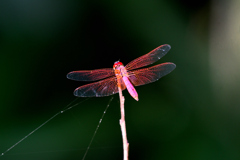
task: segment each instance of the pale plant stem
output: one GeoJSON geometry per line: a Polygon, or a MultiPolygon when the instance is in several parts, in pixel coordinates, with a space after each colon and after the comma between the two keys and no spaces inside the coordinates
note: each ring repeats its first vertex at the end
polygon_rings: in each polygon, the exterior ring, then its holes
{"type": "Polygon", "coordinates": [[[129,144],[127,138],[126,126],[125,119],[124,103],[125,100],[123,94],[122,96],[122,91],[120,87],[118,88],[119,92],[120,104],[121,116],[120,123],[122,134],[123,143],[124,159],[122,160],[128,160],[129,144]]]}

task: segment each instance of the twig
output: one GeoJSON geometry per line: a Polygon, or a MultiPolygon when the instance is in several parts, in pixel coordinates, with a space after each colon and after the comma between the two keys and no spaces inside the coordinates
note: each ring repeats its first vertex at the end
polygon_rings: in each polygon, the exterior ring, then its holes
{"type": "Polygon", "coordinates": [[[125,122],[125,118],[124,103],[125,100],[123,94],[122,96],[122,91],[120,87],[118,88],[119,92],[120,104],[121,115],[120,124],[122,133],[123,145],[124,156],[124,160],[128,160],[129,144],[127,138],[126,126],[125,122]]]}

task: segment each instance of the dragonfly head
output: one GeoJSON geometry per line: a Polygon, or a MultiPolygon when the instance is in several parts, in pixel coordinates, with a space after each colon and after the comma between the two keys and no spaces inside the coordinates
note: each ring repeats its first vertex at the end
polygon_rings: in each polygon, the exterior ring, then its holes
{"type": "Polygon", "coordinates": [[[123,65],[122,62],[118,61],[116,61],[113,66],[114,71],[115,69],[115,68],[120,66],[123,65]]]}

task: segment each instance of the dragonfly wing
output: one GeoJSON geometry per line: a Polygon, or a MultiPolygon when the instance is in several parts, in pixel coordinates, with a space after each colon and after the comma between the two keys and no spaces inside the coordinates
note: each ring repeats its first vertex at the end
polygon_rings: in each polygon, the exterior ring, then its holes
{"type": "Polygon", "coordinates": [[[144,85],[152,82],[156,81],[162,77],[168,74],[175,69],[176,65],[174,63],[166,62],[168,63],[164,63],[147,68],[137,70],[133,71],[129,71],[128,73],[130,81],[136,86],[144,85]]]}
{"type": "Polygon", "coordinates": [[[151,64],[155,62],[164,56],[171,48],[171,46],[167,44],[165,44],[160,46],[148,53],[132,61],[126,65],[126,69],[128,70],[132,70],[134,69],[143,67],[151,64]]]}
{"type": "Polygon", "coordinates": [[[93,81],[106,78],[114,75],[114,72],[112,68],[107,68],[105,69],[88,70],[78,71],[73,71],[67,74],[67,78],[72,80],[81,81],[93,81]]]}
{"type": "MultiPolygon", "coordinates": [[[[117,79],[116,77],[111,77],[101,81],[92,83],[79,87],[74,91],[74,95],[80,97],[100,97],[107,96],[118,93],[118,88],[117,79]]],[[[126,87],[122,81],[121,79],[120,84],[121,82],[120,86],[122,90],[126,89],[126,87]]]]}

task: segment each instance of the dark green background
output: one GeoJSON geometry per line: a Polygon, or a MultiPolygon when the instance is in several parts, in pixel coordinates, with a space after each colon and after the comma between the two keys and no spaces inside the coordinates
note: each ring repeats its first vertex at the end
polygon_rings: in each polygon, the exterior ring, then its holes
{"type": "MultiPolygon", "coordinates": [[[[75,99],[72,93],[75,88],[87,83],[68,80],[65,76],[69,71],[104,68],[111,68],[114,62],[120,59],[125,65],[132,60],[152,50],[162,44],[170,44],[172,48],[169,53],[156,64],[164,62],[174,62],[177,66],[173,72],[154,83],[138,87],[139,101],[135,101],[125,90],[123,93],[126,99],[125,108],[128,139],[130,144],[130,160],[240,160],[240,148],[239,83],[230,83],[235,92],[227,90],[229,82],[217,83],[213,77],[214,73],[221,77],[226,77],[213,71],[212,67],[211,48],[215,49],[212,44],[211,31],[217,30],[221,36],[221,27],[226,12],[233,3],[227,2],[222,19],[214,19],[213,13],[216,8],[216,1],[160,0],[101,1],[53,0],[26,0],[20,1],[12,0],[0,1],[0,65],[1,69],[0,124],[0,153],[4,152],[18,141],[59,111],[75,99]]],[[[58,116],[0,158],[6,160],[49,160],[82,159],[101,116],[111,97],[103,97],[101,98],[92,98],[80,104],[76,107],[58,116]]],[[[122,148],[122,138],[119,124],[120,114],[119,99],[116,93],[105,116],[87,155],[86,160],[94,159],[119,160],[123,159],[122,148]]],[[[239,80],[239,72],[230,72],[233,79],[239,80]]],[[[238,47],[238,43],[233,36],[232,41],[238,47]]],[[[239,62],[235,59],[235,71],[239,62]]],[[[76,103],[86,99],[80,97],[76,103]]],[[[220,59],[221,63],[225,64],[225,59],[220,59]]],[[[227,67],[219,65],[220,70],[227,67]]],[[[223,46],[224,50],[231,47],[223,46]]],[[[214,45],[220,47],[221,43],[214,45]]]]}

